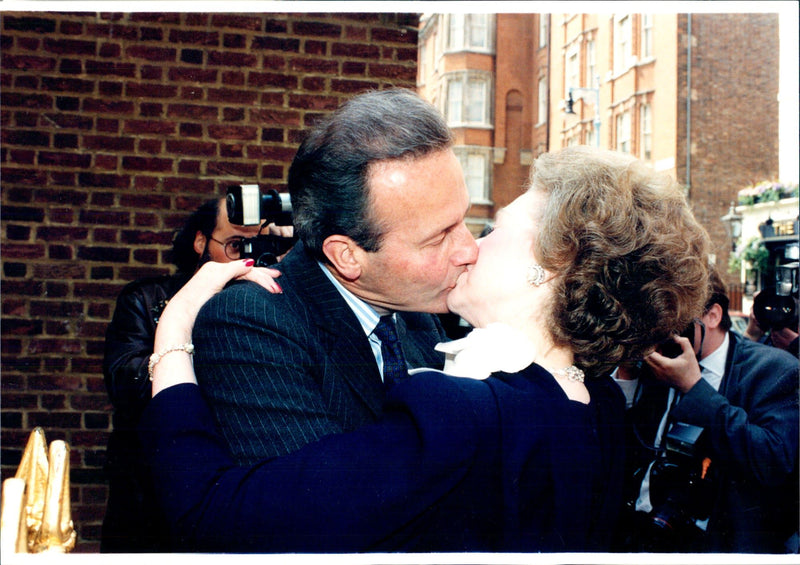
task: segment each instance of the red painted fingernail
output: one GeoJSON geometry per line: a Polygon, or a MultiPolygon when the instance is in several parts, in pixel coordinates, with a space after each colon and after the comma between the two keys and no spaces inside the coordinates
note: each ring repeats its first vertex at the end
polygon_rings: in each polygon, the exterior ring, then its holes
{"type": "Polygon", "coordinates": [[[255,262],[253,259],[245,259],[244,262],[245,266],[253,266],[255,262]]]}
{"type": "Polygon", "coordinates": [[[274,283],[277,288],[279,293],[283,293],[283,291],[280,285],[276,282],[274,283]]]}

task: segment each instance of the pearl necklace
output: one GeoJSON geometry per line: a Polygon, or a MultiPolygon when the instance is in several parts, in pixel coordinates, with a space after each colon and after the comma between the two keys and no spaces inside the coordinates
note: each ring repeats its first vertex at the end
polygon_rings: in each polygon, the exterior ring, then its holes
{"type": "Polygon", "coordinates": [[[580,383],[584,383],[584,372],[580,369],[573,365],[560,369],[552,371],[551,372],[552,375],[557,378],[562,377],[566,377],[570,381],[580,383]]]}

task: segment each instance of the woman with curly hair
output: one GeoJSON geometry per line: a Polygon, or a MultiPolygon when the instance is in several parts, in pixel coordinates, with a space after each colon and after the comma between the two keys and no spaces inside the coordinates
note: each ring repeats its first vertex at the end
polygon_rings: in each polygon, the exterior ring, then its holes
{"type": "MultiPolygon", "coordinates": [[[[444,372],[421,369],[391,387],[381,420],[349,433],[330,435],[295,452],[245,468],[234,464],[194,381],[190,358],[184,355],[155,356],[153,394],[142,435],[178,549],[250,552],[470,551],[607,551],[621,502],[624,399],[608,374],[619,362],[644,357],[703,311],[708,288],[707,235],[692,215],[679,186],[629,156],[587,147],[572,147],[537,159],[528,191],[498,213],[495,229],[480,241],[479,259],[463,273],[448,297],[448,306],[476,328],[466,338],[438,345],[447,356],[444,372]]],[[[233,276],[253,276],[246,264],[205,266],[168,305],[159,324],[155,351],[189,337],[199,305],[233,276]]]]}

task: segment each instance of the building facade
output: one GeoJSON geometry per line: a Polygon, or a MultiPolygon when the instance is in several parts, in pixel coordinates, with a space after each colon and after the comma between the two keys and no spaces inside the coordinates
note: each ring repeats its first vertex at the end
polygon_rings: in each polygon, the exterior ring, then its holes
{"type": "Polygon", "coordinates": [[[472,208],[467,223],[477,236],[490,221],[497,209],[511,202],[524,189],[533,157],[547,148],[547,89],[530,88],[547,76],[547,42],[539,40],[540,21],[547,17],[537,14],[431,14],[422,17],[420,33],[418,87],[420,94],[438,107],[445,117],[455,136],[455,151],[461,161],[472,200],[472,208]],[[544,104],[540,103],[540,95],[545,97],[544,104]]]}
{"type": "Polygon", "coordinates": [[[441,109],[456,133],[456,151],[460,153],[473,200],[472,224],[476,229],[490,220],[495,211],[519,194],[537,154],[579,143],[631,153],[682,183],[698,219],[706,226],[715,245],[715,262],[726,273],[731,242],[721,219],[741,188],[778,175],[778,109],[779,43],[777,14],[602,14],[434,14],[421,18],[418,91],[441,109]]]}

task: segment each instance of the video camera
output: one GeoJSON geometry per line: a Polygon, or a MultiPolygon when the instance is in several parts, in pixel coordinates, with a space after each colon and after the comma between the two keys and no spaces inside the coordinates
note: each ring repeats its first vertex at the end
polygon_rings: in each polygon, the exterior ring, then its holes
{"type": "MultiPolygon", "coordinates": [[[[289,194],[279,193],[273,189],[262,192],[258,185],[233,185],[227,188],[226,199],[228,218],[231,224],[243,226],[261,225],[261,230],[271,223],[280,226],[292,225],[292,217],[291,200],[289,194]]],[[[242,258],[253,258],[257,266],[268,266],[276,263],[279,257],[287,252],[296,243],[296,238],[260,233],[254,237],[242,239],[242,258]]]]}

